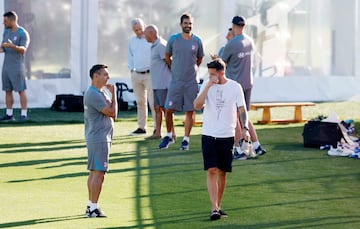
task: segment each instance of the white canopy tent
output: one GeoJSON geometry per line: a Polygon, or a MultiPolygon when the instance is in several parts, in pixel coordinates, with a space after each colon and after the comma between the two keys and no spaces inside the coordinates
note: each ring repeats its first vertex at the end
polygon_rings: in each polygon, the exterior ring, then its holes
{"type": "MultiPolygon", "coordinates": [[[[332,63],[326,63],[325,75],[313,73],[309,75],[299,73],[291,76],[269,76],[255,77],[252,99],[253,102],[290,101],[326,101],[359,100],[360,96],[360,33],[360,20],[358,16],[360,5],[355,1],[346,8],[341,0],[334,0],[326,3],[340,6],[345,9],[337,11],[337,17],[342,19],[342,23],[352,25],[352,32],[342,36],[343,32],[340,22],[332,22],[331,26],[333,31],[338,31],[332,38],[332,44],[338,44],[343,47],[332,47],[331,59],[337,68],[331,72],[332,63]],[[350,65],[341,61],[345,55],[350,55],[352,66],[344,66],[351,69],[350,75],[336,75],[337,71],[341,72],[342,65],[350,65]],[[346,39],[351,39],[350,45],[346,39]]],[[[41,79],[27,81],[28,88],[27,93],[30,108],[41,107],[50,107],[57,94],[70,94],[81,95],[89,85],[90,79],[88,75],[88,69],[100,59],[98,53],[101,49],[102,42],[99,31],[99,4],[104,0],[71,0],[71,53],[69,58],[71,78],[41,79]]],[[[220,7],[216,8],[218,15],[214,26],[215,34],[208,34],[200,26],[207,25],[206,10],[199,10],[195,23],[195,28],[204,41],[206,53],[216,51],[226,41],[222,38],[230,24],[232,17],[238,13],[235,0],[217,1],[220,7]],[[213,36],[215,40],[212,44],[213,36]]],[[[122,75],[112,78],[110,82],[125,82],[131,87],[129,76],[125,69],[122,75]]],[[[269,53],[281,52],[282,48],[270,42],[266,47],[269,53]]],[[[5,93],[0,91],[0,108],[5,108],[5,93]]],[[[148,23],[166,23],[164,19],[149,18],[148,23]]],[[[288,7],[297,4],[302,0],[284,0],[288,7]]],[[[271,12],[277,12],[282,5],[277,5],[270,8],[267,12],[271,17],[271,12]]],[[[177,25],[180,14],[173,20],[176,33],[180,31],[177,25]]],[[[129,23],[127,33],[123,35],[127,38],[133,36],[129,23]]],[[[127,44],[123,44],[117,52],[127,52],[127,44]]],[[[249,22],[257,23],[259,16],[249,17],[249,22]]],[[[5,12],[4,4],[5,0],[0,0],[0,11],[5,12]]],[[[110,57],[120,63],[126,63],[126,59],[110,57]]],[[[325,4],[323,0],[315,0],[311,4],[325,4]]],[[[19,107],[19,97],[15,95],[15,107],[19,107]]],[[[201,78],[206,71],[204,63],[199,77],[201,78]]],[[[2,67],[3,54],[0,54],[0,67],[2,67]]],[[[200,2],[197,4],[205,4],[206,2],[189,0],[189,2],[200,2]]],[[[283,21],[290,16],[283,17],[275,19],[283,21]]],[[[140,17],[142,13],[136,12],[132,14],[140,17]]],[[[284,24],[279,26],[288,27],[288,22],[284,24]]],[[[208,62],[208,56],[203,60],[208,62]]],[[[266,56],[263,55],[263,64],[266,56]]],[[[314,45],[308,44],[312,49],[314,45]]],[[[324,22],[319,21],[319,26],[324,22]]],[[[120,17],[123,12],[119,12],[120,17]]],[[[49,48],[49,52],[54,51],[49,48]]],[[[270,59],[275,58],[270,55],[270,59]]]]}

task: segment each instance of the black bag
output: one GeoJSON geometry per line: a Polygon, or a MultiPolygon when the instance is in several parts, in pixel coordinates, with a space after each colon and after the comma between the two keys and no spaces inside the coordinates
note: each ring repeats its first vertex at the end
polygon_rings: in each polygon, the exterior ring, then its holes
{"type": "Polygon", "coordinates": [[[331,145],[336,148],[338,142],[342,139],[343,135],[338,123],[325,122],[317,121],[308,121],[305,125],[303,131],[303,137],[304,147],[319,147],[325,145],[331,145]]]}
{"type": "Polygon", "coordinates": [[[56,98],[51,107],[51,110],[59,111],[76,112],[83,112],[84,110],[83,100],[83,96],[79,96],[71,94],[58,94],[60,95],[56,95],[56,98]]]}

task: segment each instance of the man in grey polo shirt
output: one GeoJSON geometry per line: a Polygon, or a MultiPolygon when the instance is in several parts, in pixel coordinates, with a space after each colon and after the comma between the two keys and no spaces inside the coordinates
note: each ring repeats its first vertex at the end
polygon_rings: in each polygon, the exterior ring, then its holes
{"type": "Polygon", "coordinates": [[[165,50],[167,41],[158,35],[158,27],[154,25],[150,25],[145,28],[145,36],[148,42],[152,43],[151,49],[151,53],[150,72],[153,89],[154,101],[154,105],[156,117],[156,124],[155,133],[146,139],[156,139],[161,138],[162,121],[163,117],[163,112],[165,112],[164,106],[166,101],[167,91],[171,77],[171,73],[169,68],[165,60],[165,50]]]}
{"type": "Polygon", "coordinates": [[[182,29],[182,32],[171,36],[166,47],[166,62],[171,70],[172,76],[165,105],[166,111],[166,115],[167,135],[159,145],[160,149],[166,148],[175,141],[174,135],[172,132],[174,126],[173,121],[173,115],[175,111],[185,111],[185,134],[180,146],[181,150],[189,150],[190,134],[194,120],[194,109],[193,102],[197,95],[198,87],[196,76],[198,67],[201,64],[204,54],[202,42],[200,38],[192,33],[193,19],[190,14],[183,14],[180,19],[180,25],[182,29]]]}
{"type": "Polygon", "coordinates": [[[84,96],[84,113],[85,135],[88,154],[88,169],[90,172],[87,181],[89,202],[86,211],[86,216],[89,217],[107,217],[106,216],[99,207],[98,202],[104,180],[105,173],[108,171],[110,149],[113,137],[114,121],[117,116],[117,100],[114,85],[107,83],[110,77],[106,65],[98,64],[93,66],[90,70],[91,85],[86,92],[84,96]]]}
{"type": "Polygon", "coordinates": [[[27,97],[25,92],[26,88],[25,74],[25,66],[24,57],[30,42],[30,38],[28,33],[25,29],[18,25],[18,17],[16,13],[11,11],[4,14],[4,23],[5,29],[3,34],[3,38],[0,51],[5,53],[5,55],[2,72],[2,88],[6,93],[6,114],[0,120],[1,121],[10,121],[15,120],[13,113],[13,106],[14,102],[13,91],[18,92],[20,97],[21,110],[20,121],[27,121],[27,97]]]}
{"type": "MultiPolygon", "coordinates": [[[[225,46],[221,57],[227,65],[226,74],[227,77],[236,81],[242,86],[245,98],[246,105],[249,112],[250,106],[251,92],[253,84],[253,75],[252,71],[253,63],[252,64],[253,52],[255,51],[253,39],[244,33],[245,23],[245,18],[241,16],[235,16],[232,21],[232,30],[234,33],[235,37],[228,42],[225,46]]],[[[262,155],[266,153],[259,142],[257,136],[256,131],[251,121],[249,121],[249,131],[254,148],[257,155],[262,155]]],[[[246,159],[246,155],[240,151],[240,147],[238,145],[234,154],[234,159],[246,159]]],[[[247,146],[242,148],[249,148],[249,142],[243,142],[244,146],[247,146]]],[[[237,136],[241,136],[241,134],[237,132],[237,136]]],[[[239,128],[236,130],[241,131],[241,129],[239,128]]],[[[238,141],[234,144],[237,145],[238,141]]]]}

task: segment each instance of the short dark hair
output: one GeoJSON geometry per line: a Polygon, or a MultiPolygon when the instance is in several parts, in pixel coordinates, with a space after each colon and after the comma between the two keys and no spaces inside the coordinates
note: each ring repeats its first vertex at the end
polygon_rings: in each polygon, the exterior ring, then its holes
{"type": "Polygon", "coordinates": [[[222,59],[218,58],[215,59],[207,64],[207,66],[210,70],[210,68],[212,69],[216,69],[216,71],[221,71],[226,69],[226,65],[224,61],[222,59]]]}
{"type": "Polygon", "coordinates": [[[185,19],[192,19],[192,17],[190,13],[186,13],[182,14],[182,15],[180,19],[180,24],[182,24],[185,19]]]}
{"type": "Polygon", "coordinates": [[[6,12],[3,16],[4,17],[6,17],[12,20],[17,20],[18,18],[17,14],[13,11],[8,11],[10,12],[6,12]]]}
{"type": "Polygon", "coordinates": [[[90,78],[93,79],[94,74],[98,72],[99,70],[104,68],[108,68],[109,67],[103,64],[97,64],[93,66],[92,67],[90,70],[90,78]]]}

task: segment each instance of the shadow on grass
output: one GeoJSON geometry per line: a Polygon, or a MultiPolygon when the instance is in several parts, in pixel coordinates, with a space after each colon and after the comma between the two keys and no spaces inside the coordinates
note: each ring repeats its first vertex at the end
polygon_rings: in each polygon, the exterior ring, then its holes
{"type": "Polygon", "coordinates": [[[206,228],[227,229],[247,229],[270,228],[287,228],[292,229],[315,228],[325,228],[329,227],[340,228],[347,228],[343,226],[347,224],[353,225],[352,224],[360,223],[360,218],[356,215],[341,215],[337,216],[319,217],[307,218],[303,218],[296,220],[285,220],[277,222],[264,224],[260,223],[252,224],[238,224],[222,225],[210,226],[206,228]]]}
{"type": "Polygon", "coordinates": [[[23,226],[27,226],[39,224],[56,222],[65,221],[75,220],[83,218],[85,218],[84,215],[74,215],[72,216],[53,217],[48,218],[44,218],[28,220],[20,221],[5,223],[0,224],[0,228],[7,228],[23,226]]]}

